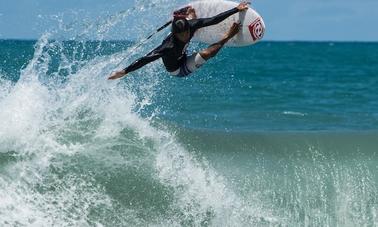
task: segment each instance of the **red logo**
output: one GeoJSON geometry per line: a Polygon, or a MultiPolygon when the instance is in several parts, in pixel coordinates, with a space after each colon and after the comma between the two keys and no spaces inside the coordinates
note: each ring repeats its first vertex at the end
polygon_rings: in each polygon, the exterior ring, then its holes
{"type": "Polygon", "coordinates": [[[263,38],[265,30],[262,22],[261,18],[258,18],[248,26],[250,33],[253,39],[253,41],[259,40],[263,38]]]}

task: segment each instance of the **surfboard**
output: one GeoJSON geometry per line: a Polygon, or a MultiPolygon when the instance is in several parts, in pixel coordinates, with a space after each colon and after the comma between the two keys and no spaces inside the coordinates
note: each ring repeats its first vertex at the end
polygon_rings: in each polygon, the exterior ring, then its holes
{"type": "MultiPolygon", "coordinates": [[[[231,16],[220,23],[215,25],[199,29],[194,35],[193,40],[205,43],[210,44],[217,42],[223,37],[225,33],[231,26],[235,22],[241,21],[242,27],[238,34],[227,43],[225,44],[228,46],[245,46],[255,44],[263,38],[265,31],[265,24],[262,18],[254,9],[250,8],[246,11],[237,13],[231,16]]],[[[188,5],[193,7],[196,12],[197,18],[205,18],[212,17],[218,14],[236,7],[239,3],[234,2],[230,1],[220,0],[209,0],[205,1],[201,0],[190,2],[188,5]]]]}

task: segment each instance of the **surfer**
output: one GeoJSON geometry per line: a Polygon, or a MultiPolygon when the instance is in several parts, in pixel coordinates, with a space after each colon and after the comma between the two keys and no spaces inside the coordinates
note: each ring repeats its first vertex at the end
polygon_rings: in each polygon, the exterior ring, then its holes
{"type": "Polygon", "coordinates": [[[136,70],[151,62],[161,58],[167,70],[172,76],[183,77],[187,76],[202,66],[206,61],[215,56],[224,45],[226,43],[239,32],[240,27],[240,23],[234,23],[222,39],[203,50],[188,56],[187,57],[186,50],[195,32],[200,28],[217,24],[234,14],[248,9],[248,2],[242,2],[236,7],[210,18],[197,18],[194,9],[191,7],[187,7],[184,15],[175,14],[172,22],[171,33],[163,40],[162,44],[143,57],[140,58],[127,67],[125,69],[113,72],[108,79],[115,79],[120,78],[131,72],[136,70]]]}

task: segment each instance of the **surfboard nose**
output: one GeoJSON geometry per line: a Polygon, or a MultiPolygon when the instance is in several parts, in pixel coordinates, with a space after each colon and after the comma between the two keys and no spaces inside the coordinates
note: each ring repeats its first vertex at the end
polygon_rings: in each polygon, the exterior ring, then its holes
{"type": "MultiPolygon", "coordinates": [[[[264,36],[266,28],[262,17],[252,8],[248,8],[248,10],[237,13],[231,16],[218,24],[200,29],[194,34],[193,40],[209,44],[215,43],[221,39],[226,31],[231,27],[234,22],[241,21],[242,26],[238,34],[224,45],[231,46],[245,46],[254,44],[260,41],[264,36]]],[[[212,17],[238,6],[238,3],[229,1],[219,0],[212,0],[210,1],[195,1],[189,3],[195,10],[197,18],[207,18],[212,17]]]]}

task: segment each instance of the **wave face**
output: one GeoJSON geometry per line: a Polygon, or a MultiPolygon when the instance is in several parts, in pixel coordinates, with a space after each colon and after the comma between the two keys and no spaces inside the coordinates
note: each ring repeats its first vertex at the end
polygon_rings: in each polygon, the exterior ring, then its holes
{"type": "MultiPolygon", "coordinates": [[[[226,48],[192,77],[181,79],[169,77],[158,60],[117,82],[105,80],[111,71],[141,56],[159,43],[168,30],[139,46],[140,42],[104,41],[107,36],[130,21],[135,12],[142,15],[141,21],[148,20],[149,12],[156,11],[168,14],[173,7],[172,3],[161,1],[142,1],[130,9],[89,23],[62,23],[58,30],[46,33],[36,41],[0,40],[0,49],[7,53],[0,62],[0,226],[374,226],[378,225],[378,207],[377,106],[377,71],[376,62],[377,44],[339,43],[262,43],[256,46],[236,49],[226,48]],[[93,37],[100,41],[87,41],[93,37]],[[240,60],[241,54],[249,56],[240,60]]],[[[135,31],[137,37],[143,37],[153,29],[149,23],[135,31]]],[[[203,48],[202,44],[194,44],[191,50],[203,48]]]]}

